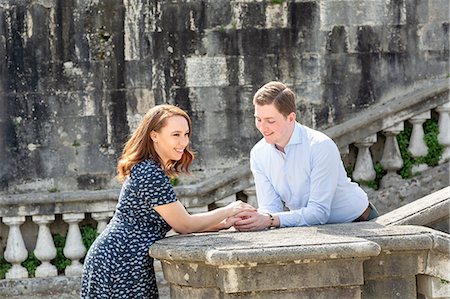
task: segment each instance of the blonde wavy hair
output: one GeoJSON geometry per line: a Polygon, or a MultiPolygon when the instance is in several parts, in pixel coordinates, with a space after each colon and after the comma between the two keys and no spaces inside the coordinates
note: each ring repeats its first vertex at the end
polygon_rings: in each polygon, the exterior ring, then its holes
{"type": "Polygon", "coordinates": [[[170,160],[165,166],[157,153],[154,147],[153,141],[150,136],[151,131],[158,132],[167,125],[167,119],[173,116],[182,116],[187,120],[189,128],[189,139],[191,138],[192,130],[191,120],[187,113],[178,107],[167,104],[163,104],[153,107],[148,111],[139,125],[126,143],[123,150],[117,165],[118,174],[117,179],[122,182],[129,176],[131,170],[134,165],[148,159],[152,159],[160,164],[167,175],[172,178],[183,172],[189,173],[189,168],[194,158],[194,154],[189,145],[184,149],[184,152],[180,160],[170,160]]]}

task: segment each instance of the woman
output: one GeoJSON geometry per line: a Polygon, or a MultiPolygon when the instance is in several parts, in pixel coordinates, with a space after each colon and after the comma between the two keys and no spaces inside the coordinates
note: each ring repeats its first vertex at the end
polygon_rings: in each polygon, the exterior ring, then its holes
{"type": "Polygon", "coordinates": [[[236,221],[235,215],[240,212],[255,210],[250,205],[237,201],[225,207],[201,214],[190,215],[176,198],[174,191],[169,181],[169,177],[173,177],[182,172],[189,172],[189,167],[194,157],[189,145],[191,134],[191,122],[189,116],[180,108],[170,105],[160,105],[151,109],[126,144],[118,164],[118,177],[123,183],[115,215],[107,227],[92,245],[85,259],[80,298],[158,298],[158,293],[152,259],[148,254],[149,248],[154,242],[164,237],[171,228],[180,233],[186,233],[217,230],[228,228],[236,221]]]}

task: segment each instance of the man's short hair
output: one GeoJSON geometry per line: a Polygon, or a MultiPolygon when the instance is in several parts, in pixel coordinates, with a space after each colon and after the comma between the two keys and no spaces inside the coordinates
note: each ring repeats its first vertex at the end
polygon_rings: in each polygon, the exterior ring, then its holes
{"type": "Polygon", "coordinates": [[[291,113],[296,112],[295,97],[294,93],[284,84],[281,82],[276,81],[272,81],[262,86],[255,94],[253,98],[253,105],[258,105],[262,106],[265,105],[269,105],[273,103],[276,108],[283,116],[287,117],[291,113]]]}

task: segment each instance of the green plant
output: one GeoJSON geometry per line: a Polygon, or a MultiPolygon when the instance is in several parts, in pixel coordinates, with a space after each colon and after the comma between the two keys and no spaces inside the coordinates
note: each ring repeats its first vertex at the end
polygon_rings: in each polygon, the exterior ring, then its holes
{"type": "Polygon", "coordinates": [[[59,274],[62,274],[64,270],[67,266],[71,264],[71,261],[67,258],[65,257],[63,253],[63,249],[65,244],[66,237],[59,234],[53,234],[53,237],[57,253],[55,258],[52,262],[56,267],[58,271],[59,274]]]}
{"type": "Polygon", "coordinates": [[[83,243],[86,249],[89,249],[93,242],[94,242],[98,235],[96,228],[89,224],[88,224],[81,226],[81,231],[83,243]]]}
{"type": "Polygon", "coordinates": [[[225,33],[226,31],[225,27],[223,25],[219,27],[217,31],[221,33],[225,33]]]}
{"type": "Polygon", "coordinates": [[[170,184],[173,186],[177,186],[179,183],[180,182],[178,178],[174,177],[176,178],[171,178],[170,180],[170,184]]]}
{"type": "Polygon", "coordinates": [[[0,259],[0,279],[5,279],[5,275],[8,270],[13,266],[5,260],[3,256],[1,256],[0,259]]]}
{"type": "Polygon", "coordinates": [[[78,155],[78,147],[82,146],[81,145],[79,141],[78,140],[74,140],[73,144],[72,145],[75,149],[75,155],[78,155]]]}
{"type": "Polygon", "coordinates": [[[103,43],[108,42],[111,37],[111,34],[108,32],[106,30],[104,26],[101,26],[99,30],[98,31],[98,36],[101,42],[103,43]]]}
{"type": "Polygon", "coordinates": [[[61,191],[57,188],[55,187],[53,187],[47,190],[49,191],[47,192],[54,193],[61,191]]]}
{"type": "Polygon", "coordinates": [[[29,276],[30,277],[34,277],[36,269],[41,263],[36,257],[34,254],[35,253],[30,253],[25,261],[20,264],[25,267],[27,269],[29,276]]]}
{"type": "MultiPolygon", "coordinates": [[[[407,127],[396,136],[404,166],[398,172],[404,180],[412,177],[418,173],[413,174],[412,169],[414,165],[425,164],[429,166],[434,166],[438,165],[441,156],[444,148],[439,144],[438,139],[439,129],[437,120],[429,119],[423,124],[424,132],[424,140],[428,148],[428,152],[426,156],[414,158],[411,154],[408,149],[412,131],[412,127],[407,127]]],[[[381,164],[378,161],[374,166],[376,177],[373,181],[362,181],[361,184],[366,185],[378,191],[381,179],[386,173],[381,164]]],[[[348,167],[347,172],[349,177],[352,177],[352,169],[348,167]]]]}
{"type": "Polygon", "coordinates": [[[386,172],[379,161],[374,164],[374,168],[376,175],[375,179],[370,181],[363,181],[360,183],[366,185],[369,187],[375,190],[378,190],[380,185],[380,182],[382,178],[386,173],[386,172]]]}
{"type": "Polygon", "coordinates": [[[413,177],[412,168],[415,165],[422,164],[426,164],[430,166],[436,166],[438,163],[443,151],[443,147],[439,144],[438,139],[439,130],[438,125],[436,120],[431,119],[424,122],[424,140],[428,148],[428,152],[426,156],[414,158],[411,154],[408,149],[410,139],[412,132],[412,128],[410,127],[405,128],[404,131],[397,135],[397,140],[400,150],[403,161],[403,166],[398,173],[405,179],[413,177]]]}
{"type": "Polygon", "coordinates": [[[270,3],[271,4],[281,4],[286,0],[271,0],[270,3]]]}
{"type": "Polygon", "coordinates": [[[438,122],[435,120],[429,120],[424,123],[424,130],[425,134],[424,139],[426,144],[428,148],[428,154],[424,158],[424,163],[430,166],[437,166],[442,155],[444,148],[438,141],[439,129],[438,122]]]}

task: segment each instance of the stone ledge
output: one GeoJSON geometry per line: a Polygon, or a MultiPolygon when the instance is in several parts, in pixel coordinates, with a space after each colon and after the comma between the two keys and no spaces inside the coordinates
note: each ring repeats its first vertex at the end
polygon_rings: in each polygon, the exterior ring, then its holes
{"type": "MultiPolygon", "coordinates": [[[[0,298],[19,299],[80,299],[80,293],[81,277],[79,276],[72,277],[64,276],[55,276],[57,277],[39,278],[31,278],[19,280],[13,279],[6,279],[0,280],[0,298]]],[[[162,272],[158,269],[157,262],[155,266],[157,283],[160,297],[160,299],[170,299],[168,285],[164,278],[162,272]]]]}
{"type": "Polygon", "coordinates": [[[449,217],[450,201],[450,187],[446,187],[429,195],[414,201],[414,202],[407,204],[391,212],[385,214],[377,218],[375,222],[384,225],[405,225],[409,224],[418,225],[426,225],[440,220],[441,219],[449,217]]]}
{"type": "Polygon", "coordinates": [[[401,297],[415,294],[415,275],[420,274],[433,274],[437,277],[448,277],[449,271],[442,265],[448,260],[434,248],[446,249],[447,236],[426,227],[414,226],[383,226],[374,222],[354,223],[278,229],[247,233],[232,231],[226,231],[215,233],[173,236],[156,242],[150,249],[150,254],[161,261],[165,277],[170,284],[172,297],[179,298],[195,295],[206,297],[213,294],[228,298],[235,296],[255,296],[259,298],[269,298],[279,293],[285,293],[289,298],[313,293],[315,298],[324,298],[334,292],[349,292],[350,298],[360,298],[361,291],[365,298],[377,298],[376,295],[391,296],[393,291],[401,297]]]}
{"type": "Polygon", "coordinates": [[[68,298],[75,297],[73,298],[79,297],[79,290],[81,282],[81,276],[74,277],[62,276],[56,276],[58,277],[40,278],[32,278],[20,280],[8,279],[0,280],[0,298],[7,298],[19,296],[23,296],[23,298],[46,298],[52,296],[60,296],[64,295],[68,298]]]}
{"type": "MultiPolygon", "coordinates": [[[[300,259],[332,259],[354,257],[364,257],[378,255],[381,249],[376,243],[348,235],[327,235],[328,231],[320,227],[285,228],[255,232],[244,233],[235,231],[224,231],[217,233],[207,233],[173,236],[157,242],[150,250],[151,255],[160,260],[187,261],[203,261],[211,265],[258,263],[289,262],[300,259]]],[[[329,227],[334,225],[325,225],[329,227]]]]}

